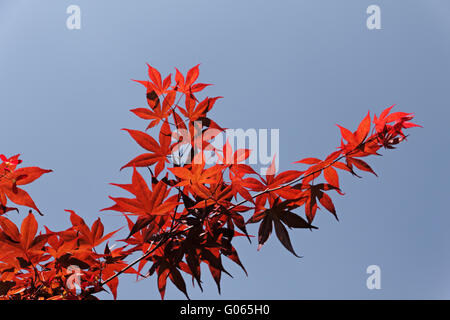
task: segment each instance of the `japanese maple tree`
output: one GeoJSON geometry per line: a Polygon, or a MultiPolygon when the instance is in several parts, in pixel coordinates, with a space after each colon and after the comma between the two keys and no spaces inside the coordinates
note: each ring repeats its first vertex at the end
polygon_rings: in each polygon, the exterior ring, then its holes
{"type": "Polygon", "coordinates": [[[114,247],[109,245],[118,230],[106,233],[100,217],[90,226],[72,210],[66,210],[72,226],[66,230],[54,231],[47,227],[40,229],[33,211],[42,214],[28,193],[21,188],[52,171],[34,167],[20,167],[19,154],[8,158],[1,154],[0,175],[0,299],[96,299],[96,293],[108,289],[116,299],[120,274],[133,273],[139,278],[156,276],[160,295],[164,298],[167,280],[171,282],[189,298],[185,277],[202,288],[201,264],[206,263],[220,293],[221,276],[228,273],[223,264],[223,259],[228,258],[246,271],[233,244],[234,237],[243,236],[251,240],[247,225],[258,224],[258,250],[267,242],[273,231],[282,245],[297,257],[287,229],[318,229],[313,224],[318,209],[322,207],[337,219],[337,212],[330,195],[343,195],[339,179],[342,171],[359,177],[361,171],[376,174],[364,159],[372,155],[378,155],[381,149],[392,149],[406,138],[405,130],[419,125],[412,123],[413,113],[392,112],[393,105],[378,115],[368,113],[354,131],[339,126],[340,146],[323,159],[309,157],[294,162],[297,169],[276,173],[275,159],[263,175],[246,163],[251,153],[248,149],[233,150],[228,140],[223,146],[214,147],[213,139],[226,130],[207,115],[221,97],[200,97],[200,93],[210,84],[198,83],[199,66],[192,67],[184,76],[177,68],[173,81],[171,74],[163,78],[158,70],[148,64],[148,80],[136,81],[145,87],[147,106],[130,111],[146,122],[147,130],[122,129],[144,150],[121,168],[130,172],[132,181],[128,184],[112,184],[127,192],[128,196],[110,197],[113,203],[104,211],[116,211],[123,215],[124,227],[129,232],[125,239],[117,239],[114,247]],[[19,211],[13,204],[30,208],[19,229],[7,216],[13,211],[19,211]],[[213,164],[207,162],[207,153],[217,156],[213,164]]]}

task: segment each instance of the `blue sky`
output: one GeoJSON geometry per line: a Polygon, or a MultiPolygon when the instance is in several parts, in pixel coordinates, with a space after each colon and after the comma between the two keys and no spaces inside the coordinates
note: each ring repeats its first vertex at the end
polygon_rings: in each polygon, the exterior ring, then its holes
{"type": "MultiPolygon", "coordinates": [[[[54,229],[69,227],[68,215],[63,209],[74,209],[91,224],[100,214],[109,231],[124,223],[116,213],[99,213],[100,209],[110,205],[109,195],[120,194],[109,182],[123,183],[131,180],[131,171],[118,169],[141,150],[120,128],[144,129],[146,124],[127,110],[146,105],[143,88],[129,80],[146,78],[146,61],[166,74],[178,68],[184,71],[201,62],[200,81],[215,84],[204,92],[211,96],[224,96],[212,113],[217,122],[228,128],[280,128],[280,170],[293,168],[292,162],[308,156],[324,157],[339,144],[337,123],[354,129],[369,109],[379,114],[386,107],[397,103],[397,110],[414,112],[423,129],[413,129],[407,142],[369,162],[380,177],[365,175],[363,180],[344,175],[341,184],[346,196],[334,198],[340,221],[320,211],[316,223],[320,230],[291,232],[291,240],[302,259],[295,258],[272,237],[260,252],[244,239],[237,239],[236,245],[249,274],[248,278],[237,266],[227,264],[234,279],[224,276],[220,297],[211,278],[205,271],[203,294],[196,288],[189,290],[191,298],[199,299],[450,299],[450,274],[448,195],[449,118],[450,26],[450,5],[447,0],[408,1],[404,0],[292,1],[108,1],[102,0],[42,1],[0,0],[0,137],[0,153],[11,155],[21,152],[24,165],[37,165],[55,171],[27,188],[44,214],[38,221],[54,229]],[[366,8],[373,3],[381,7],[381,30],[368,30],[366,26],[366,8]],[[72,4],[80,5],[82,15],[82,30],[68,30],[66,8],[72,4]],[[381,290],[368,290],[366,268],[374,264],[381,267],[381,290]]],[[[119,299],[159,299],[155,278],[137,282],[125,275],[119,286],[119,299]]],[[[167,299],[183,299],[182,295],[170,284],[166,295],[167,299]]],[[[10,215],[16,223],[24,217],[25,209],[20,216],[10,215]]]]}

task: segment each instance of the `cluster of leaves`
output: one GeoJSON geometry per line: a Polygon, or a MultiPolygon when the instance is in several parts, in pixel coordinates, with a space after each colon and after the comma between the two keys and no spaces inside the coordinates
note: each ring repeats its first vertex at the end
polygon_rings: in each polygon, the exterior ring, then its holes
{"type": "MultiPolygon", "coordinates": [[[[199,100],[196,95],[210,84],[198,83],[199,65],[189,70],[185,77],[177,68],[173,83],[171,74],[163,79],[158,70],[148,65],[149,80],[136,81],[146,87],[147,107],[130,110],[148,123],[146,131],[153,130],[153,136],[144,131],[124,129],[145,151],[122,167],[132,169],[131,184],[112,184],[130,193],[130,197],[110,197],[114,205],[104,209],[119,212],[123,215],[129,231],[125,239],[118,240],[119,246],[112,250],[107,242],[118,230],[104,235],[104,227],[99,218],[90,228],[74,211],[69,211],[72,226],[67,230],[55,232],[45,227],[45,232],[37,234],[38,225],[32,212],[23,220],[20,230],[5,216],[0,216],[0,297],[7,299],[91,299],[107,285],[116,299],[119,274],[133,272],[138,278],[156,275],[159,292],[163,299],[168,278],[188,298],[185,277],[189,278],[202,289],[201,263],[206,263],[220,293],[221,274],[229,274],[222,263],[224,258],[229,259],[246,271],[232,242],[236,236],[252,237],[247,230],[247,224],[258,224],[258,250],[267,242],[274,228],[276,236],[285,248],[296,255],[287,229],[317,229],[312,224],[320,205],[337,218],[336,210],[329,193],[334,192],[342,195],[338,171],[346,171],[358,177],[357,170],[375,173],[362,158],[377,154],[381,148],[391,149],[406,138],[403,130],[417,125],[410,122],[412,114],[400,112],[391,113],[392,106],[378,116],[367,114],[354,132],[340,126],[341,145],[323,160],[309,157],[295,162],[307,167],[276,173],[274,160],[263,176],[245,163],[251,151],[246,149],[233,150],[228,140],[221,148],[214,147],[212,142],[216,136],[225,130],[207,115],[220,97],[209,97],[199,100]],[[73,274],[73,266],[80,268],[78,286],[68,285],[73,274]],[[213,153],[219,160],[212,164],[206,163],[207,152],[213,153]],[[140,168],[148,170],[148,180],[139,172],[140,168]],[[129,261],[133,254],[140,256],[133,261],[129,261]],[[302,206],[305,217],[298,211],[302,206]],[[103,253],[96,252],[101,246],[103,253]]],[[[7,200],[40,212],[27,193],[18,186],[30,183],[49,171],[37,168],[16,169],[20,161],[17,155],[9,159],[1,155],[0,176],[0,215],[16,209],[7,207],[7,200]]]]}

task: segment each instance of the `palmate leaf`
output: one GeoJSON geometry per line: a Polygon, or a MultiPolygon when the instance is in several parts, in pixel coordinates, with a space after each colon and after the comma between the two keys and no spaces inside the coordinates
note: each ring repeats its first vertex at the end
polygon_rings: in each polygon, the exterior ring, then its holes
{"type": "Polygon", "coordinates": [[[169,124],[168,124],[167,119],[163,124],[159,136],[159,144],[154,138],[147,134],[138,130],[124,129],[123,130],[127,131],[134,140],[143,148],[150,152],[139,155],[122,167],[121,170],[127,167],[147,167],[155,165],[155,173],[156,177],[160,174],[165,167],[165,164],[169,162],[168,157],[171,153],[171,137],[169,124]]]}
{"type": "Polygon", "coordinates": [[[32,183],[44,174],[52,172],[52,170],[47,170],[36,167],[32,167],[16,168],[22,161],[18,159],[19,155],[14,156],[8,159],[3,155],[0,156],[1,160],[3,161],[0,165],[0,206],[1,208],[0,213],[5,213],[12,210],[18,210],[15,208],[7,208],[7,199],[16,204],[24,206],[34,209],[42,216],[41,212],[37,207],[34,201],[26,191],[18,187],[32,183]]]}
{"type": "Polygon", "coordinates": [[[162,106],[160,100],[155,91],[151,91],[153,92],[147,94],[147,98],[148,104],[150,108],[137,108],[129,110],[139,117],[146,120],[151,120],[149,124],[146,129],[152,128],[160,123],[160,122],[165,120],[172,114],[173,110],[172,108],[175,102],[176,96],[176,91],[169,91],[167,95],[163,100],[162,106]]]}
{"type": "Polygon", "coordinates": [[[192,68],[187,72],[186,79],[180,71],[176,67],[176,73],[175,77],[176,85],[173,90],[180,91],[188,97],[195,99],[194,93],[201,91],[205,88],[211,84],[197,83],[196,85],[195,82],[199,75],[199,64],[192,68]]]}
{"type": "Polygon", "coordinates": [[[317,227],[313,226],[302,218],[289,210],[293,202],[289,201],[280,202],[278,198],[277,200],[270,209],[268,209],[263,213],[264,217],[261,222],[258,233],[258,250],[260,250],[270,236],[274,228],[277,237],[283,246],[295,256],[299,257],[295,252],[291,243],[288,231],[283,224],[285,224],[290,228],[298,228],[317,229],[317,227]]]}
{"type": "Polygon", "coordinates": [[[128,238],[151,223],[155,218],[155,216],[162,216],[167,215],[173,211],[180,204],[177,195],[169,196],[169,190],[165,182],[162,180],[153,185],[153,190],[151,190],[140,173],[139,173],[134,166],[133,171],[132,183],[128,185],[112,184],[124,189],[133,194],[136,198],[120,198],[110,197],[116,204],[112,206],[101,210],[103,211],[110,210],[129,213],[133,215],[137,215],[138,219],[133,227],[130,231],[128,238]]]}
{"type": "Polygon", "coordinates": [[[4,250],[7,250],[7,254],[2,257],[8,262],[18,267],[19,265],[34,264],[46,260],[45,253],[42,249],[47,241],[49,235],[37,235],[38,224],[33,214],[30,212],[26,218],[22,222],[20,230],[15,226],[15,224],[5,217],[0,217],[0,226],[1,230],[0,237],[0,245],[3,245],[4,250]],[[20,262],[22,261],[27,263],[20,262]]]}
{"type": "Polygon", "coordinates": [[[121,229],[116,230],[104,235],[104,226],[99,217],[92,225],[90,229],[85,221],[72,210],[64,210],[70,214],[70,218],[72,225],[73,229],[77,231],[79,235],[79,240],[83,243],[89,245],[91,249],[98,246],[104,242],[109,239],[121,229]]]}

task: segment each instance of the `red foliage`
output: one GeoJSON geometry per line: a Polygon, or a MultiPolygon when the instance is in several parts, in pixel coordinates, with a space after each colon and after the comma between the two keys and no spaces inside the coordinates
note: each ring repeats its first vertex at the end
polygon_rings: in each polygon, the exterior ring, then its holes
{"type": "Polygon", "coordinates": [[[386,109],[379,116],[367,114],[354,132],[340,126],[341,146],[322,160],[310,157],[293,163],[307,166],[301,170],[290,170],[276,174],[274,160],[265,175],[260,175],[248,165],[243,163],[250,155],[250,150],[244,149],[233,151],[229,142],[219,149],[212,146],[210,140],[225,130],[207,116],[219,97],[207,97],[199,102],[196,95],[209,85],[196,82],[199,75],[198,65],[188,71],[185,77],[177,68],[174,85],[169,74],[164,80],[156,69],[148,65],[149,81],[136,81],[145,86],[148,107],[130,110],[137,116],[149,122],[147,128],[155,131],[158,141],[148,134],[139,130],[123,129],[146,151],[123,166],[133,168],[131,184],[114,184],[130,193],[132,197],[110,197],[115,204],[105,209],[122,213],[130,234],[119,242],[123,245],[113,249],[106,243],[118,230],[104,234],[104,226],[99,218],[90,228],[75,212],[68,210],[72,226],[66,230],[54,232],[45,227],[45,232],[38,233],[38,224],[31,210],[19,228],[4,215],[15,208],[6,206],[8,199],[15,204],[25,206],[41,213],[29,195],[19,187],[30,183],[49,171],[35,167],[17,168],[21,162],[18,155],[8,158],[1,154],[0,175],[0,217],[0,299],[96,299],[95,295],[107,286],[116,299],[119,275],[123,273],[133,273],[140,277],[157,276],[160,294],[163,299],[168,279],[188,297],[184,276],[188,276],[202,288],[201,264],[206,262],[220,292],[221,275],[227,273],[223,265],[223,257],[230,259],[246,272],[232,241],[237,236],[245,236],[250,240],[247,224],[259,224],[258,237],[258,250],[267,242],[273,230],[283,246],[297,257],[287,229],[318,229],[312,225],[319,205],[337,217],[336,209],[329,194],[333,191],[342,195],[338,171],[346,171],[357,177],[356,169],[376,174],[363,158],[377,154],[381,148],[391,149],[407,138],[402,130],[419,125],[411,123],[413,114],[400,112],[390,113],[392,107],[386,109]],[[213,151],[220,161],[209,166],[203,157],[206,150],[213,151]],[[140,166],[149,169],[149,182],[137,171],[140,166]],[[190,161],[175,160],[176,151],[190,161]],[[304,206],[305,218],[294,212],[304,206]],[[130,262],[131,254],[141,254],[136,260],[130,262]],[[188,139],[171,139],[188,135],[188,139]],[[178,130],[185,133],[174,135],[178,130]],[[198,121],[203,129],[198,130],[198,121]]]}

